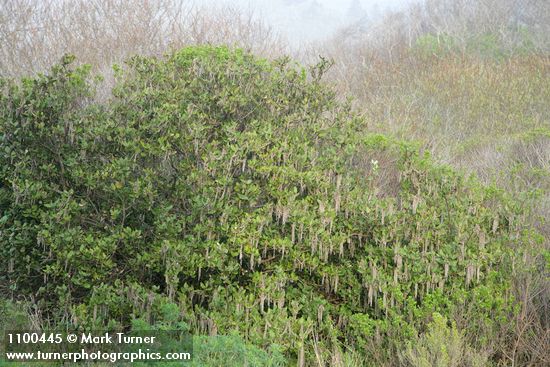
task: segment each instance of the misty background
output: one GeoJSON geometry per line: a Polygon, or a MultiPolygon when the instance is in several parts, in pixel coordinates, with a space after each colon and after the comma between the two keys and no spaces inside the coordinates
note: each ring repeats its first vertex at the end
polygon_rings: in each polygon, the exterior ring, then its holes
{"type": "Polygon", "coordinates": [[[338,29],[359,23],[366,25],[380,19],[383,15],[389,11],[401,10],[409,4],[421,1],[417,0],[388,0],[384,1],[374,0],[250,0],[207,0],[203,2],[218,6],[226,6],[230,5],[237,6],[244,11],[250,11],[264,21],[293,45],[298,45],[315,41],[321,41],[333,35],[338,29]]]}

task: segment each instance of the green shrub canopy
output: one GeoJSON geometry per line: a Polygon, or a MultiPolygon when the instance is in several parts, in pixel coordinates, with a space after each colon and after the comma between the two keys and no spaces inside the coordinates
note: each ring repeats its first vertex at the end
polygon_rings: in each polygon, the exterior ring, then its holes
{"type": "Polygon", "coordinates": [[[0,281],[11,296],[32,297],[52,319],[85,327],[125,326],[135,317],[157,322],[163,304],[175,303],[194,333],[213,334],[235,331],[257,346],[280,344],[286,353],[302,359],[313,341],[330,349],[341,343],[361,350],[370,337],[405,338],[424,325],[435,310],[446,316],[458,309],[475,311],[479,329],[487,327],[504,316],[511,267],[505,260],[511,244],[522,239],[515,227],[515,210],[496,189],[487,189],[445,167],[436,167],[414,146],[363,131],[360,119],[346,103],[338,103],[334,91],[319,81],[327,63],[308,70],[284,60],[269,62],[238,50],[219,47],[190,47],[161,59],[134,57],[123,67],[116,67],[117,81],[111,101],[96,103],[87,67],[74,68],[69,57],[48,74],[16,82],[3,80],[0,107],[0,281]]]}

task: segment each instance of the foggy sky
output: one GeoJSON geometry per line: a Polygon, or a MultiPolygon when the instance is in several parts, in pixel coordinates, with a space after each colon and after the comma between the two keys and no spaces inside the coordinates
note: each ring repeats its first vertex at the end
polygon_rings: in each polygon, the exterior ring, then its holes
{"type": "Polygon", "coordinates": [[[293,0],[205,0],[204,3],[237,5],[244,9],[252,12],[261,18],[292,43],[297,44],[325,39],[331,35],[339,28],[360,21],[377,20],[387,9],[400,9],[413,2],[419,2],[416,0],[293,0]]]}

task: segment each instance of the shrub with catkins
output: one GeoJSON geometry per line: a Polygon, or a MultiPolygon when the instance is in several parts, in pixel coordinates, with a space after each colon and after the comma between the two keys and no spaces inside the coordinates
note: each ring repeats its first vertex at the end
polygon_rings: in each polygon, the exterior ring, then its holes
{"type": "Polygon", "coordinates": [[[2,80],[0,106],[0,270],[0,291],[12,298],[33,297],[48,320],[71,322],[85,328],[126,327],[133,318],[146,316],[153,323],[165,303],[175,303],[193,332],[211,335],[237,332],[257,347],[278,343],[288,358],[311,364],[320,350],[340,350],[342,343],[369,359],[364,341],[385,344],[388,359],[400,343],[422,329],[434,310],[449,317],[466,306],[476,310],[471,322],[487,328],[512,316],[514,303],[510,294],[511,246],[529,240],[529,233],[519,232],[514,222],[523,209],[494,188],[488,188],[445,167],[437,166],[415,146],[365,132],[362,118],[336,99],[336,92],[319,80],[327,65],[322,63],[309,70],[284,59],[271,62],[242,51],[223,47],[189,47],[162,58],[135,57],[119,70],[112,98],[103,103],[89,102],[94,87],[86,67],[74,68],[69,57],[46,74],[16,82],[2,80]],[[388,189],[376,176],[390,170],[395,178],[388,189]],[[479,246],[479,233],[484,233],[484,246],[479,246]],[[377,160],[377,166],[357,164],[377,160]]]}

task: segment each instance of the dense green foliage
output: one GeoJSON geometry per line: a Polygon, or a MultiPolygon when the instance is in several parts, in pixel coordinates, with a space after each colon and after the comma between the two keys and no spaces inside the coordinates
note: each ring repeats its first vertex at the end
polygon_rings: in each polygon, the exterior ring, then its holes
{"type": "Polygon", "coordinates": [[[167,304],[177,304],[180,319],[195,333],[209,335],[237,333],[253,346],[279,348],[289,359],[312,364],[319,355],[342,358],[344,346],[354,350],[365,360],[373,351],[365,348],[366,342],[376,340],[389,355],[426,326],[434,311],[449,317],[457,312],[468,313],[471,331],[484,344],[494,328],[505,328],[515,305],[509,291],[513,266],[511,253],[528,240],[516,223],[522,209],[495,188],[487,188],[445,167],[435,166],[418,147],[364,132],[362,120],[345,104],[337,103],[334,91],[320,82],[326,63],[306,71],[285,59],[270,63],[238,50],[192,46],[161,59],[135,57],[124,67],[116,67],[118,81],[110,101],[103,104],[95,103],[87,68],[73,68],[69,57],[47,74],[19,82],[3,81],[0,105],[0,271],[1,292],[14,299],[32,297],[44,314],[56,322],[88,328],[123,327],[138,318],[153,324],[162,320],[162,311],[167,304]]]}
{"type": "Polygon", "coordinates": [[[428,324],[427,332],[416,341],[409,343],[408,349],[400,356],[405,365],[415,367],[448,366],[467,366],[478,367],[487,366],[487,356],[474,350],[464,342],[464,336],[456,327],[454,322],[448,327],[448,320],[438,313],[433,313],[433,321],[428,324]]]}

